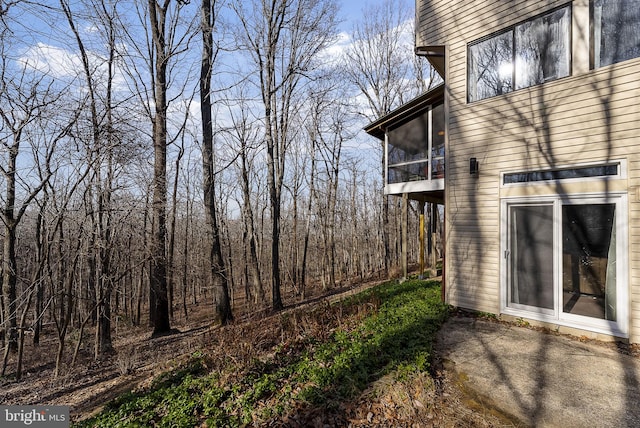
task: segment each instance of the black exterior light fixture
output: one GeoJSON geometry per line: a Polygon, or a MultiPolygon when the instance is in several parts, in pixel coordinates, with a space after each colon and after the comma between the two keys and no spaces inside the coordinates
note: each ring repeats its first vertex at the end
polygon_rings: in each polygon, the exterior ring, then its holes
{"type": "Polygon", "coordinates": [[[469,171],[470,175],[474,176],[478,176],[479,172],[479,164],[476,158],[474,157],[473,157],[469,159],[469,171]]]}

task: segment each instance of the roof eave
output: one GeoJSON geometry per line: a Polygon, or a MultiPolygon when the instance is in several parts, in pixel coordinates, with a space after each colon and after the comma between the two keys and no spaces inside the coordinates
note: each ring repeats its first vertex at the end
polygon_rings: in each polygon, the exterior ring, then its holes
{"type": "Polygon", "coordinates": [[[445,74],[445,47],[441,45],[435,45],[431,46],[416,46],[415,51],[416,55],[425,57],[436,71],[440,74],[440,75],[444,80],[445,74]]]}
{"type": "Polygon", "coordinates": [[[363,128],[367,133],[381,140],[384,140],[386,129],[393,124],[398,122],[431,104],[438,101],[444,96],[444,83],[434,88],[411,100],[382,117],[371,123],[363,128]]]}

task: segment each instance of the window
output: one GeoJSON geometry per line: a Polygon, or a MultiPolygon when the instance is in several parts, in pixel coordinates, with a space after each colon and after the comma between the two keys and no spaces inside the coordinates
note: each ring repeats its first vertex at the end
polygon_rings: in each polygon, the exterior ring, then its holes
{"type": "Polygon", "coordinates": [[[429,157],[428,146],[428,134],[429,130],[428,115],[427,111],[407,122],[387,131],[387,159],[388,165],[387,180],[388,184],[404,182],[424,180],[428,179],[428,161],[429,157]]]}
{"type": "Polygon", "coordinates": [[[504,174],[503,181],[504,184],[512,184],[533,182],[548,181],[583,178],[589,178],[613,176],[619,175],[619,164],[606,164],[608,165],[588,166],[577,168],[553,170],[546,170],[511,173],[504,174]]]}
{"type": "Polygon", "coordinates": [[[516,89],[524,88],[549,81],[568,76],[570,71],[570,36],[571,16],[569,7],[565,7],[515,27],[516,59],[515,63],[516,89]]]}
{"type": "Polygon", "coordinates": [[[596,68],[616,63],[630,59],[640,57],[640,0],[591,0],[592,42],[592,67],[596,68]]]}
{"type": "Polygon", "coordinates": [[[512,33],[508,32],[490,38],[470,46],[469,49],[469,101],[474,101],[510,92],[513,90],[513,73],[512,66],[513,58],[512,33]]]}
{"type": "Polygon", "coordinates": [[[568,76],[570,72],[571,56],[570,30],[571,26],[571,6],[565,6],[515,26],[501,33],[471,44],[468,49],[468,100],[471,102],[498,95],[568,76]]]}
{"type": "Polygon", "coordinates": [[[444,127],[445,123],[444,116],[444,107],[442,103],[438,103],[387,131],[387,183],[391,184],[444,178],[444,127]]]}

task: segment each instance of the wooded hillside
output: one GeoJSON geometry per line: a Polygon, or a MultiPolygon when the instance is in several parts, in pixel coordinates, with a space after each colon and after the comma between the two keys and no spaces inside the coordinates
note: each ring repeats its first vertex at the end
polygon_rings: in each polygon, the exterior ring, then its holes
{"type": "MultiPolygon", "coordinates": [[[[159,337],[189,324],[195,313],[207,313],[211,323],[226,324],[250,314],[258,317],[366,278],[386,278],[397,269],[400,247],[399,201],[382,196],[381,146],[360,133],[362,126],[424,90],[434,81],[434,73],[413,56],[410,32],[412,12],[399,1],[386,1],[366,10],[350,32],[339,30],[339,4],[333,0],[180,1],[63,0],[42,3],[18,0],[1,4],[0,13],[0,216],[1,262],[0,337],[3,347],[2,382],[14,382],[43,365],[57,378],[75,375],[78,361],[102,361],[122,352],[113,346],[129,330],[159,337]]],[[[417,261],[417,241],[411,239],[409,260],[417,261]]],[[[410,235],[417,236],[417,216],[410,216],[410,235]]]]}

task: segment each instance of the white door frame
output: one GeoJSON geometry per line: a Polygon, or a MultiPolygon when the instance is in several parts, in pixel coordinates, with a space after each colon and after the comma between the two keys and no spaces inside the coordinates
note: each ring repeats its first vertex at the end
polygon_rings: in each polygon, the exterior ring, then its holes
{"type": "Polygon", "coordinates": [[[500,311],[505,314],[525,318],[621,337],[629,337],[629,291],[628,268],[628,209],[627,194],[623,192],[602,193],[501,198],[501,238],[500,311]],[[615,204],[616,250],[616,321],[612,321],[562,312],[562,206],[574,204],[603,204],[605,203],[615,204]],[[509,276],[510,250],[510,207],[515,206],[553,204],[553,265],[554,309],[550,310],[509,303],[510,297],[509,276]]]}

